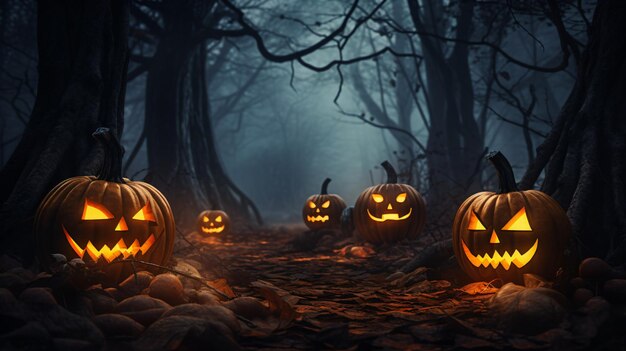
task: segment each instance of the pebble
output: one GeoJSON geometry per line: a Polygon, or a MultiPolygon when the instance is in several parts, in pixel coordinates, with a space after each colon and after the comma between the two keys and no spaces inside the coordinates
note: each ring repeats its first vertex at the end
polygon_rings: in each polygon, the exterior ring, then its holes
{"type": "Polygon", "coordinates": [[[179,305],[187,302],[186,299],[183,286],[180,280],[175,275],[167,273],[168,274],[161,274],[156,276],[151,282],[148,289],[148,294],[152,297],[162,300],[173,306],[179,305]]]}
{"type": "Polygon", "coordinates": [[[56,305],[57,301],[48,289],[39,287],[34,288],[28,288],[23,291],[19,296],[19,300],[23,302],[33,304],[37,304],[56,305]]]}
{"type": "Polygon", "coordinates": [[[129,317],[119,314],[102,314],[94,317],[93,321],[104,334],[109,337],[112,336],[137,336],[143,332],[144,326],[129,317]]]}

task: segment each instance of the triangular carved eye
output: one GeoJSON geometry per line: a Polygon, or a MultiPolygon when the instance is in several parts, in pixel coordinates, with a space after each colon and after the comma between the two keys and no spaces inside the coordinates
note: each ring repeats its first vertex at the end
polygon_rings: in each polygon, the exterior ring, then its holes
{"type": "Polygon", "coordinates": [[[472,211],[470,215],[470,220],[468,226],[468,230],[484,230],[486,229],[484,225],[481,222],[473,211],[472,211]]]}
{"type": "Polygon", "coordinates": [[[215,222],[221,223],[222,221],[222,217],[220,214],[217,218],[216,216],[215,222]]]}
{"type": "Polygon", "coordinates": [[[502,229],[502,230],[513,231],[533,231],[529,223],[526,213],[525,208],[523,208],[516,213],[502,229]]]}
{"type": "Polygon", "coordinates": [[[149,201],[145,206],[136,213],[132,218],[134,220],[156,222],[156,220],[150,206],[150,205],[149,201]]]}
{"type": "Polygon", "coordinates": [[[316,208],[316,206],[314,202],[310,201],[309,202],[309,207],[312,208],[316,208]]]}
{"type": "Polygon", "coordinates": [[[330,200],[328,200],[324,202],[321,207],[324,208],[328,208],[330,205],[330,200]]]}
{"type": "Polygon", "coordinates": [[[91,201],[86,199],[85,201],[84,208],[82,216],[82,220],[101,220],[110,219],[114,217],[108,210],[105,206],[91,201]]]}

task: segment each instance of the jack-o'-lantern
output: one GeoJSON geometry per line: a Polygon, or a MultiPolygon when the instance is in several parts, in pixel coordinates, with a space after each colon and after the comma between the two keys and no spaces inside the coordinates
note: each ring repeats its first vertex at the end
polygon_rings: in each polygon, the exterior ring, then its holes
{"type": "Polygon", "coordinates": [[[424,227],[426,215],[424,200],[418,191],[408,184],[398,184],[396,171],[389,162],[385,161],[381,165],[387,173],[387,182],[367,188],[360,195],[356,201],[353,212],[353,218],[356,229],[365,240],[374,244],[391,243],[404,239],[412,239],[417,237],[424,227]]]}
{"type": "Polygon", "coordinates": [[[341,216],[342,212],[346,207],[344,200],[339,196],[335,194],[328,194],[327,189],[331,179],[327,177],[323,182],[320,193],[321,194],[311,195],[306,201],[302,211],[303,220],[307,227],[312,230],[316,230],[336,228],[340,227],[341,216]]]}
{"type": "Polygon", "coordinates": [[[571,229],[567,215],[556,201],[543,192],[534,190],[521,191],[517,188],[512,169],[507,159],[499,152],[490,153],[487,158],[495,166],[500,182],[500,189],[498,193],[490,192],[481,192],[471,196],[463,202],[456,214],[452,230],[454,251],[460,266],[474,280],[488,281],[499,279],[504,282],[512,282],[523,283],[523,273],[532,273],[548,278],[552,278],[561,261],[571,229]]]}
{"type": "Polygon", "coordinates": [[[228,215],[223,211],[219,210],[206,210],[201,212],[197,218],[197,232],[202,235],[208,236],[219,235],[227,234],[230,229],[230,219],[228,215]]]}
{"type": "Polygon", "coordinates": [[[114,134],[107,128],[99,128],[93,135],[105,148],[104,160],[98,176],[79,176],[68,179],[60,183],[49,192],[40,204],[35,217],[34,226],[39,258],[45,266],[50,263],[50,254],[57,253],[64,254],[68,259],[79,258],[105,273],[105,284],[112,284],[120,281],[133,273],[133,265],[126,263],[110,264],[116,260],[134,258],[158,264],[165,264],[171,256],[174,242],[175,226],[170,206],[164,196],[154,187],[144,182],[132,181],[121,176],[121,163],[123,149],[114,134]]]}

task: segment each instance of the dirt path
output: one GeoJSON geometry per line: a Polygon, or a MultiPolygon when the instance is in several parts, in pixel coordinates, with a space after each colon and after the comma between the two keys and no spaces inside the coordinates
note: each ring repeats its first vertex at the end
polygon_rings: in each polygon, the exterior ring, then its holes
{"type": "Polygon", "coordinates": [[[241,341],[244,347],[275,349],[368,349],[373,348],[409,350],[440,349],[462,344],[466,347],[485,347],[496,346],[487,339],[495,333],[473,326],[484,311],[484,302],[491,294],[470,295],[454,289],[449,282],[441,280],[426,280],[423,271],[417,271],[394,280],[385,279],[408,260],[413,248],[400,246],[381,250],[366,258],[346,257],[334,246],[343,244],[329,238],[321,242],[314,251],[298,252],[290,250],[289,243],[297,231],[284,229],[275,231],[234,236],[217,241],[210,241],[201,246],[204,254],[218,256],[228,270],[229,282],[238,296],[256,294],[254,286],[267,286],[274,290],[301,315],[290,327],[267,338],[245,338],[241,341]]]}

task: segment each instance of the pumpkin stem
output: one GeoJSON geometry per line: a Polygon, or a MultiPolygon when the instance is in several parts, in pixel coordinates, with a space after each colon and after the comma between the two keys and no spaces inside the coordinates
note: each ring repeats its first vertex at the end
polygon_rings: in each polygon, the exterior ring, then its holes
{"type": "Polygon", "coordinates": [[[331,181],[331,178],[326,178],[323,183],[322,185],[320,194],[322,195],[326,195],[328,194],[327,187],[328,189],[328,185],[331,181]]]}
{"type": "Polygon", "coordinates": [[[389,184],[396,184],[398,180],[397,174],[395,170],[391,164],[390,164],[387,160],[380,164],[385,170],[387,175],[387,179],[386,183],[389,184]]]}
{"type": "Polygon", "coordinates": [[[112,133],[110,129],[105,127],[100,127],[91,135],[104,146],[104,158],[97,179],[113,182],[124,183],[121,172],[122,170],[122,159],[124,152],[124,150],[116,136],[112,133]]]}
{"type": "Polygon", "coordinates": [[[512,168],[509,162],[503,154],[498,151],[489,153],[486,158],[491,162],[496,169],[500,183],[500,187],[499,194],[520,191],[517,186],[512,168]]]}

